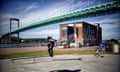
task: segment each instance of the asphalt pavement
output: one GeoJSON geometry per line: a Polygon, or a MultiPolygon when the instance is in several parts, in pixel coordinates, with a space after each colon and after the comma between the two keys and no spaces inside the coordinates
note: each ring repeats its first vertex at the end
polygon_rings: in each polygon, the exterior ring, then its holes
{"type": "Polygon", "coordinates": [[[28,58],[30,57],[25,58],[9,59],[0,60],[0,66],[1,64],[0,71],[1,72],[119,72],[119,68],[120,64],[119,61],[119,57],[120,55],[115,55],[110,54],[106,55],[102,55],[104,56],[103,58],[99,57],[95,57],[94,55],[56,55],[53,57],[52,58],[48,57],[36,57],[28,58]]]}

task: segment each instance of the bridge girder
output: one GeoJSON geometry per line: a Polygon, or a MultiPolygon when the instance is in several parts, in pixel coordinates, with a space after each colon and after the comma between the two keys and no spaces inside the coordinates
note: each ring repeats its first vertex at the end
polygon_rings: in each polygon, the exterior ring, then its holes
{"type": "MultiPolygon", "coordinates": [[[[26,26],[22,26],[18,28],[16,28],[16,29],[11,31],[11,34],[24,31],[30,29],[37,27],[39,27],[51,24],[65,21],[78,18],[84,18],[98,15],[102,15],[106,13],[111,12],[119,11],[120,9],[120,1],[117,2],[109,3],[105,5],[97,6],[92,8],[86,9],[79,11],[78,11],[71,13],[59,16],[54,17],[39,21],[40,22],[36,22],[26,26]]],[[[10,33],[5,33],[8,34],[10,33]]]]}

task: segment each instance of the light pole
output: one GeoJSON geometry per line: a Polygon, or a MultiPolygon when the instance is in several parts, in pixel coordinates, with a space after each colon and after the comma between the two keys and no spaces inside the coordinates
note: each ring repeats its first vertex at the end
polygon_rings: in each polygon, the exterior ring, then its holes
{"type": "MultiPolygon", "coordinates": [[[[18,18],[10,18],[10,32],[9,39],[9,43],[11,43],[11,33],[12,25],[12,21],[17,21],[17,25],[19,29],[19,25],[20,23],[18,18]]],[[[19,31],[17,34],[18,38],[17,37],[18,40],[18,44],[19,42],[19,31]]]]}

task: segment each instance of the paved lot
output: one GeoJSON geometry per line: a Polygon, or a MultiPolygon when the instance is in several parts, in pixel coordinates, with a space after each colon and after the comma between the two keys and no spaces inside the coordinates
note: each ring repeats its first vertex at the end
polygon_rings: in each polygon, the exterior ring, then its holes
{"type": "Polygon", "coordinates": [[[10,59],[2,60],[0,60],[1,69],[0,69],[1,71],[0,72],[118,72],[120,64],[119,65],[119,60],[118,60],[120,55],[104,55],[104,58],[97,57],[97,59],[95,56],[91,55],[59,55],[57,56],[52,57],[54,58],[46,57],[42,57],[30,58],[22,59],[14,60],[14,65],[13,63],[10,59]]]}

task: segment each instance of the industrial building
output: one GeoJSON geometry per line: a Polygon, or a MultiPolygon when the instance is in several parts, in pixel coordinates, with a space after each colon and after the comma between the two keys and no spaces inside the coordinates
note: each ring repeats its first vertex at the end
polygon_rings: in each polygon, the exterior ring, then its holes
{"type": "Polygon", "coordinates": [[[90,46],[99,45],[102,40],[102,27],[101,29],[100,24],[93,24],[95,25],[84,22],[77,22],[75,23],[61,24],[60,27],[60,40],[63,44],[67,44],[69,46],[74,43],[75,45],[80,47],[81,46],[90,46]]]}

